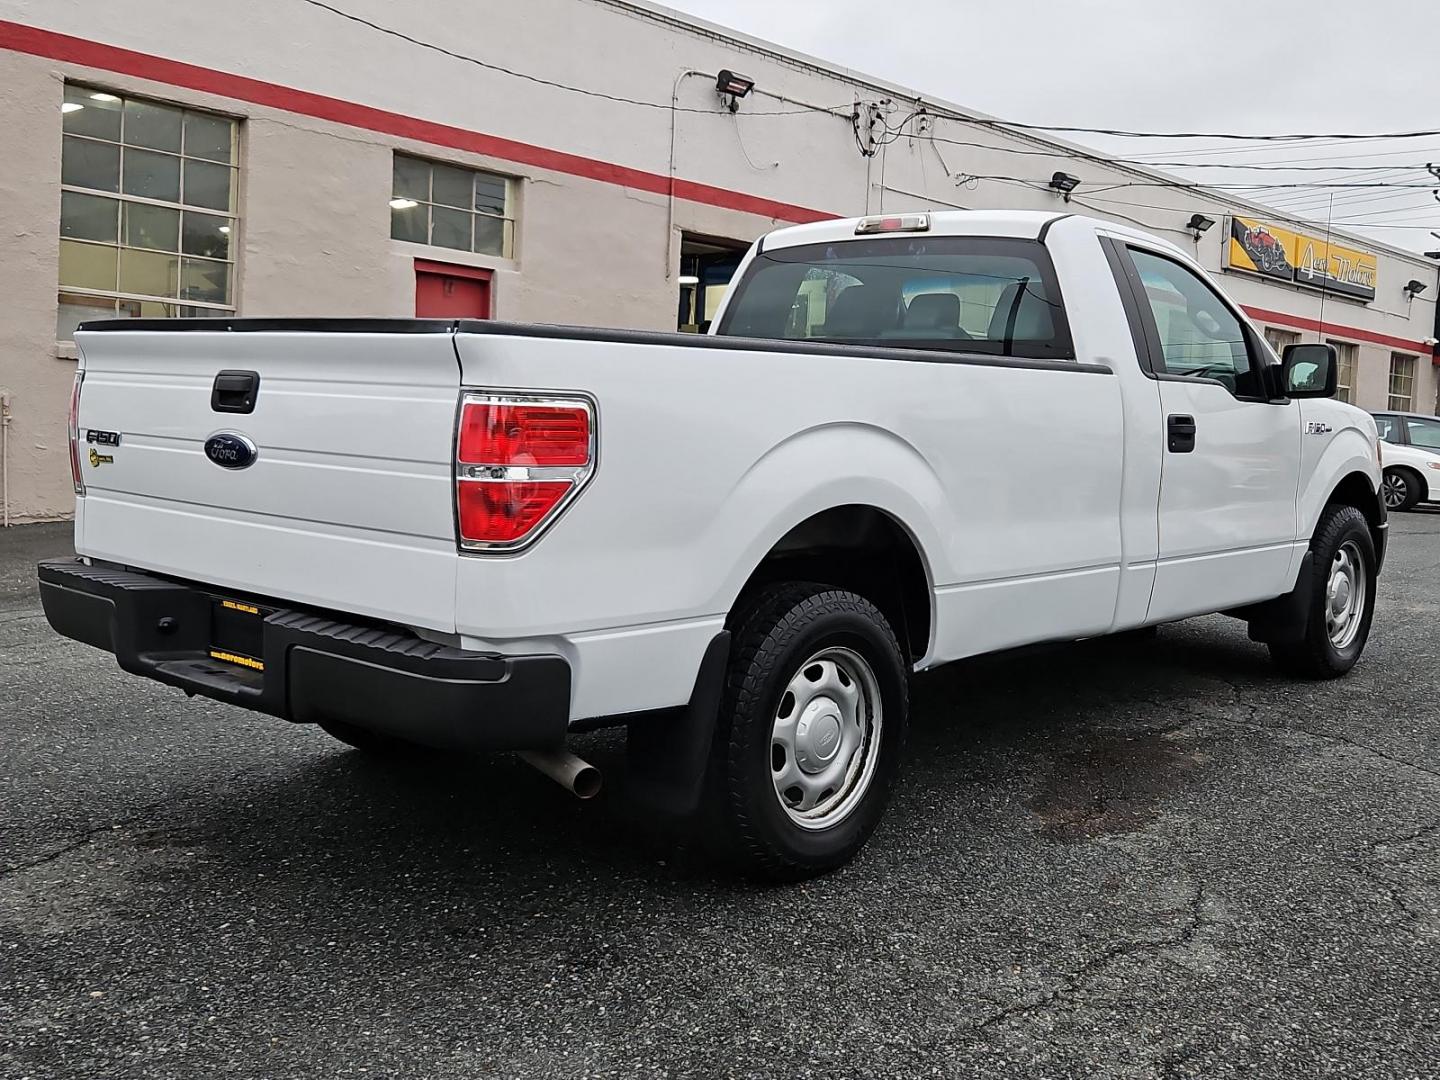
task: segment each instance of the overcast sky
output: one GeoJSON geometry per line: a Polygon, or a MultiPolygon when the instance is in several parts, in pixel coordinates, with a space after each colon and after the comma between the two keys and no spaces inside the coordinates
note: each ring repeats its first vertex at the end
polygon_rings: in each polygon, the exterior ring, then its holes
{"type": "MultiPolygon", "coordinates": [[[[1013,0],[995,4],[970,0],[910,0],[905,4],[854,0],[662,0],[673,8],[991,115],[1020,122],[1157,131],[1290,132],[1372,132],[1440,129],[1440,3],[1435,0],[1013,0]]],[[[1190,174],[1211,181],[1424,183],[1432,179],[1422,165],[1440,161],[1440,137],[1387,142],[1282,143],[1235,153],[1254,144],[1064,136],[1118,155],[1173,160],[1386,166],[1386,172],[1244,173],[1214,169],[1190,174]]],[[[1440,207],[1428,190],[1335,190],[1335,221],[1370,223],[1372,235],[1415,250],[1440,248],[1428,229],[1440,230],[1440,207]]],[[[1330,191],[1253,192],[1259,200],[1324,219],[1330,191]]]]}

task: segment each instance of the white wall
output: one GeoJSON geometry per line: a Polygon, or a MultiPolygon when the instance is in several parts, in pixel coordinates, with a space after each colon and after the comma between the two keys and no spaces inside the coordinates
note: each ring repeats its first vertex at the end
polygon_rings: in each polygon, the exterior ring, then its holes
{"type": "MultiPolygon", "coordinates": [[[[444,0],[402,6],[383,0],[345,0],[346,10],[422,39],[535,76],[660,105],[651,108],[563,91],[439,55],[293,0],[251,0],[242,13],[222,2],[0,0],[0,19],[143,53],[139,60],[47,38],[28,46],[13,27],[0,31],[0,289],[8,310],[0,325],[0,387],[12,395],[10,502],[20,519],[58,516],[71,508],[63,417],[74,365],[54,343],[61,94],[66,78],[242,116],[237,303],[241,315],[412,315],[416,256],[493,269],[494,314],[499,318],[673,329],[679,237],[682,230],[747,241],[810,210],[843,215],[925,206],[1063,208],[1056,194],[1012,182],[958,182],[953,172],[1040,179],[1063,167],[1093,188],[1143,177],[1075,160],[1049,144],[950,120],[939,120],[934,135],[1006,148],[1055,151],[1054,156],[1020,156],[905,137],[872,160],[858,154],[850,121],[767,95],[841,110],[895,92],[793,56],[645,14],[640,5],[593,0],[528,0],[523,5],[444,0]],[[395,148],[520,177],[514,259],[502,260],[407,245],[389,239],[390,166],[395,148]],[[761,87],[734,116],[721,109],[711,79],[682,76],[683,71],[743,70],[761,87]],[[677,88],[682,112],[675,114],[674,176],[718,189],[668,204],[664,178],[671,174],[671,97],[677,88]],[[729,191],[793,206],[745,213],[729,191]],[[274,100],[273,85],[325,96],[335,102],[274,100]],[[329,119],[347,103],[397,113],[329,119]],[[216,71],[260,81],[258,86],[216,85],[216,71]],[[450,126],[448,133],[419,132],[403,118],[450,126]],[[603,162],[646,174],[605,177],[603,162]],[[192,68],[171,70],[144,57],[183,61],[192,68]]],[[[1326,322],[1416,342],[1432,335],[1437,285],[1406,311],[1400,286],[1412,277],[1435,283],[1436,268],[1417,257],[1382,251],[1379,298],[1370,306],[1329,298],[1326,322]]],[[[1130,199],[1129,206],[1094,202],[1183,241],[1182,224],[1196,210],[1220,219],[1231,206],[1193,192],[1146,186],[1096,197],[1130,199]]],[[[1318,294],[1223,273],[1224,284],[1243,304],[1318,320],[1318,294]]],[[[1358,403],[1383,407],[1390,347],[1362,343],[1358,403]]],[[[1434,409],[1435,369],[1421,356],[1416,407],[1434,409]]],[[[1221,226],[1198,245],[1204,263],[1220,273],[1221,226]]]]}

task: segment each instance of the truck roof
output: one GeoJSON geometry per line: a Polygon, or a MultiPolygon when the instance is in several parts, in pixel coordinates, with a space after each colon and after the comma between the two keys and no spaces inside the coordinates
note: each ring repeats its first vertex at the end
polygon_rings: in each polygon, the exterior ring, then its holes
{"type": "MultiPolygon", "coordinates": [[[[1192,258],[1175,245],[1151,233],[1089,216],[1051,211],[1019,210],[945,210],[941,211],[908,209],[882,216],[897,216],[923,212],[930,216],[930,226],[925,235],[954,236],[988,236],[1039,239],[1049,226],[1061,221],[1075,221],[1106,233],[1141,238],[1152,244],[1158,244],[1187,258],[1192,258]]],[[[767,250],[821,243],[834,243],[857,238],[857,224],[866,218],[851,217],[788,227],[774,231],[763,238],[762,249],[767,250]]],[[[871,218],[883,215],[867,215],[871,218]]]]}

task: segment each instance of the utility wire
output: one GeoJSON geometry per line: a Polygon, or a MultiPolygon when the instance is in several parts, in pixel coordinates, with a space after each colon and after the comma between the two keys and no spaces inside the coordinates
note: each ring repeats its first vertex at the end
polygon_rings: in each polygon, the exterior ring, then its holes
{"type": "MultiPolygon", "coordinates": [[[[537,84],[568,92],[615,102],[670,112],[700,113],[718,116],[720,110],[677,106],[670,103],[649,101],[575,86],[513,69],[435,44],[372,21],[320,0],[298,0],[303,3],[421,48],[488,70],[537,84]]],[[[849,111],[843,107],[830,108],[799,102],[791,102],[802,107],[796,109],[768,111],[762,110],[747,110],[747,115],[754,116],[802,115],[822,112],[848,119],[849,111]]],[[[765,95],[784,101],[790,101],[777,95],[765,95]]]]}
{"type": "Polygon", "coordinates": [[[971,118],[967,122],[1007,129],[1097,134],[1118,137],[1139,138],[1239,140],[1261,142],[1332,140],[1378,140],[1423,138],[1440,136],[1440,130],[1424,130],[1383,133],[1300,133],[1256,135],[1224,132],[1160,132],[1091,127],[1032,124],[985,120],[971,118]]]}
{"type": "MultiPolygon", "coordinates": [[[[1371,171],[1382,167],[1371,165],[1350,165],[1340,166],[1318,165],[1294,166],[1278,163],[1220,163],[1185,161],[1157,161],[1111,156],[1062,148],[1030,150],[998,146],[988,143],[957,139],[932,134],[923,137],[943,144],[973,148],[1020,156],[1036,156],[1053,158],[1076,157],[1102,164],[1126,166],[1216,168],[1270,171],[1371,171]]],[[[1382,166],[1384,168],[1425,170],[1429,163],[1416,163],[1412,165],[1382,166]]]]}

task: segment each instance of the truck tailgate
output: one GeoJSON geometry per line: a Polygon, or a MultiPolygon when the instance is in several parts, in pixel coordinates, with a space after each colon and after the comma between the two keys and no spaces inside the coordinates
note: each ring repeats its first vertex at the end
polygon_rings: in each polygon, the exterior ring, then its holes
{"type": "Polygon", "coordinates": [[[410,332],[359,332],[180,330],[96,330],[77,334],[83,377],[78,419],[80,468],[86,491],[77,504],[76,548],[80,554],[238,591],[444,631],[453,631],[456,549],[452,488],[453,445],[459,369],[448,324],[415,324],[410,332]],[[211,406],[217,375],[223,371],[254,372],[259,379],[252,413],[219,412],[211,406]],[[206,455],[206,441],[219,434],[238,435],[257,449],[252,465],[238,469],[219,466],[206,455]]]}

